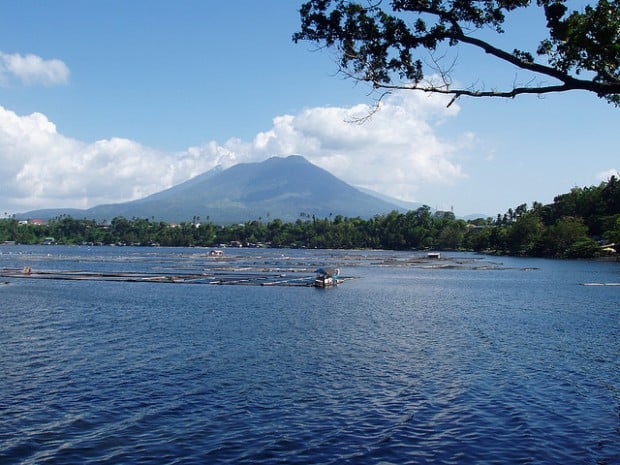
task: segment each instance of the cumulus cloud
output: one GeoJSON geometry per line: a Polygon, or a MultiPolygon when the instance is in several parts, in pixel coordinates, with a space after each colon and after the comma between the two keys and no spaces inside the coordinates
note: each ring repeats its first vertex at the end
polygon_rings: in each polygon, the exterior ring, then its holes
{"type": "Polygon", "coordinates": [[[463,169],[456,160],[460,149],[471,142],[471,135],[465,135],[459,140],[442,140],[436,133],[436,127],[443,119],[454,116],[458,111],[456,104],[446,109],[446,102],[439,98],[428,98],[412,92],[385,98],[381,110],[361,125],[350,122],[356,118],[369,115],[372,109],[368,106],[309,108],[295,115],[284,115],[274,118],[271,128],[258,134],[250,142],[235,138],[222,142],[212,141],[174,153],[163,152],[127,139],[115,138],[87,143],[61,135],[45,115],[38,113],[22,116],[0,107],[0,210],[14,212],[51,207],[85,208],[105,203],[112,203],[138,199],[177,184],[217,166],[228,167],[241,162],[261,161],[269,157],[299,154],[351,184],[371,189],[406,200],[416,200],[416,195],[423,186],[451,184],[466,176],[463,169]]]}
{"type": "Polygon", "coordinates": [[[67,137],[57,132],[55,125],[43,114],[35,113],[25,116],[20,116],[0,106],[0,210],[14,212],[47,207],[67,207],[84,208],[100,204],[137,199],[175,184],[212,167],[216,160],[210,163],[193,150],[177,154],[161,152],[126,139],[118,138],[97,141],[89,144],[67,137]]]}
{"type": "Polygon", "coordinates": [[[616,169],[608,169],[608,170],[598,173],[597,178],[601,181],[607,182],[612,176],[615,176],[616,178],[620,178],[620,170],[616,169]]]}
{"type": "Polygon", "coordinates": [[[16,79],[27,85],[41,84],[47,86],[63,84],[68,83],[69,77],[69,70],[65,63],[57,59],[46,60],[36,55],[30,54],[25,55],[15,54],[7,54],[0,51],[0,85],[7,85],[11,80],[16,79]]]}
{"type": "Polygon", "coordinates": [[[323,107],[306,109],[297,115],[287,115],[274,118],[272,128],[257,135],[252,142],[237,148],[240,157],[261,159],[274,154],[301,154],[317,165],[327,170],[351,184],[371,189],[406,200],[416,200],[416,194],[425,183],[448,184],[466,176],[464,169],[454,160],[460,148],[471,143],[473,139],[472,134],[465,134],[458,140],[446,141],[436,136],[436,125],[440,125],[443,120],[458,114],[458,106],[446,107],[446,100],[440,97],[429,98],[413,91],[387,96],[378,112],[372,113],[373,109],[367,105],[357,105],[349,108],[333,107],[323,107]],[[359,124],[351,122],[372,115],[359,124]]]}

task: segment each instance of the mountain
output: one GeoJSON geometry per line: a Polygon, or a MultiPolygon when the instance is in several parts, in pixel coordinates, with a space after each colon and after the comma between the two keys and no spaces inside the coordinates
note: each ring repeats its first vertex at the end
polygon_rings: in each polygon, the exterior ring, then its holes
{"type": "Polygon", "coordinates": [[[493,218],[493,215],[491,215],[484,213],[472,213],[474,214],[470,214],[463,217],[464,220],[471,221],[478,219],[486,219],[490,217],[493,218]]]}
{"type": "Polygon", "coordinates": [[[191,221],[194,217],[217,224],[231,224],[254,220],[268,221],[277,218],[287,222],[299,219],[301,213],[319,218],[324,218],[337,215],[366,218],[400,209],[397,205],[362,192],[299,156],[294,155],[285,158],[274,157],[258,163],[243,163],[224,170],[220,168],[208,171],[181,184],[138,200],[116,204],[102,205],[83,210],[69,209],[50,209],[33,211],[17,215],[21,218],[50,218],[64,214],[68,214],[75,218],[86,218],[100,220],[110,220],[117,216],[154,219],[172,222],[191,221]]]}
{"type": "Polygon", "coordinates": [[[423,203],[407,201],[384,195],[374,191],[373,190],[360,187],[357,187],[357,189],[364,193],[368,194],[372,196],[380,199],[397,206],[399,210],[403,210],[407,211],[412,210],[416,210],[424,205],[423,203]]]}

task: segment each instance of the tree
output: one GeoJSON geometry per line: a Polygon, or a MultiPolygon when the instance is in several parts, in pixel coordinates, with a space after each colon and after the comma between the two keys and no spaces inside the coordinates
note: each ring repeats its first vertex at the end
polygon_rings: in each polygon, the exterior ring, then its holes
{"type": "Polygon", "coordinates": [[[616,215],[614,223],[610,229],[604,233],[604,238],[609,242],[614,244],[616,247],[620,246],[620,215],[616,215]]]}
{"type": "Polygon", "coordinates": [[[309,0],[300,8],[301,28],[293,37],[294,41],[308,40],[337,50],[340,68],[347,76],[370,83],[380,89],[414,89],[428,92],[453,95],[453,100],[461,96],[484,97],[514,97],[521,94],[542,94],[584,89],[620,107],[620,2],[616,0],[601,0],[578,11],[569,11],[566,0],[481,0],[473,1],[451,0],[396,0],[388,1],[309,0]],[[463,45],[479,49],[498,61],[531,73],[534,77],[528,84],[500,90],[472,86],[452,87],[452,74],[454,63],[446,58],[444,47],[458,47],[463,45]],[[505,49],[493,43],[504,32],[503,26],[510,12],[524,8],[538,8],[546,21],[546,32],[535,51],[505,49]],[[430,52],[430,60],[423,61],[423,50],[430,52]],[[427,71],[441,79],[429,80],[427,71]],[[490,29],[495,34],[490,41],[486,34],[490,29]]]}
{"type": "Polygon", "coordinates": [[[457,220],[451,219],[450,221],[445,223],[439,233],[437,241],[437,246],[442,249],[450,249],[454,250],[458,249],[462,246],[465,234],[467,230],[467,223],[463,220],[457,220]]]}
{"type": "Polygon", "coordinates": [[[509,252],[514,255],[530,255],[537,245],[544,229],[543,223],[537,213],[532,212],[526,213],[521,216],[513,223],[509,226],[506,235],[506,246],[509,252]]]}
{"type": "Polygon", "coordinates": [[[578,243],[588,241],[587,235],[588,229],[584,224],[582,218],[568,217],[563,217],[552,226],[548,227],[543,235],[541,243],[543,255],[549,256],[566,257],[572,256],[572,248],[578,243]]]}

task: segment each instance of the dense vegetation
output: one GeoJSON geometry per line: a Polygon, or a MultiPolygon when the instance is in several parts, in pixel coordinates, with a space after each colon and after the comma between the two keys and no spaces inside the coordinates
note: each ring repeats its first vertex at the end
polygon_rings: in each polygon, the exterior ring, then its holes
{"type": "Polygon", "coordinates": [[[301,28],[293,37],[293,41],[307,40],[332,49],[345,76],[370,83],[376,88],[391,89],[397,88],[452,95],[455,99],[463,95],[477,97],[513,97],[523,94],[542,94],[580,89],[586,90],[620,107],[620,2],[616,0],[601,0],[594,2],[569,2],[565,0],[471,0],[399,0],[373,2],[344,0],[308,0],[300,8],[301,28]],[[524,85],[517,84],[518,79],[509,78],[513,88],[501,88],[489,81],[493,73],[479,76],[478,82],[457,86],[462,81],[457,74],[460,47],[482,51],[498,65],[509,65],[531,75],[530,79],[521,79],[524,85]],[[527,24],[527,34],[538,42],[536,49],[522,50],[510,47],[502,36],[505,30],[512,27],[508,19],[513,13],[524,9],[546,21],[546,28],[535,28],[535,20],[527,24]],[[570,9],[570,5],[581,4],[579,11],[570,9]]]}
{"type": "Polygon", "coordinates": [[[21,222],[13,218],[0,219],[0,242],[11,241],[26,244],[37,244],[47,241],[62,244],[129,244],[175,246],[216,246],[220,244],[269,245],[276,247],[341,248],[373,248],[403,250],[426,249],[482,251],[501,254],[566,258],[593,257],[605,253],[601,244],[620,243],[620,181],[614,176],[597,186],[573,189],[568,193],[557,196],[552,204],[544,205],[536,202],[529,208],[525,203],[497,217],[468,221],[457,219],[452,212],[433,212],[426,206],[405,213],[393,212],[367,219],[336,216],[320,219],[301,213],[295,222],[285,223],[278,219],[267,222],[249,221],[244,224],[218,226],[211,223],[200,223],[199,218],[177,225],[140,218],[129,219],[118,217],[103,225],[93,220],[80,220],[65,216],[54,219],[43,225],[21,222]]]}

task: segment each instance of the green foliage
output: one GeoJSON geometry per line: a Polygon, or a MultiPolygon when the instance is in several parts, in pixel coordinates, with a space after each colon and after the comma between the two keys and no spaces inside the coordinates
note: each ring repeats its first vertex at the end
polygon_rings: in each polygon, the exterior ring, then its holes
{"type": "Polygon", "coordinates": [[[587,237],[579,239],[570,245],[566,251],[565,256],[569,258],[590,258],[599,255],[600,251],[599,245],[593,240],[587,237]]]}
{"type": "Polygon", "coordinates": [[[300,8],[301,28],[293,37],[293,41],[307,40],[336,49],[341,69],[349,76],[372,83],[375,87],[416,89],[453,95],[513,97],[520,94],[556,92],[577,89],[590,91],[616,105],[620,103],[620,7],[619,1],[601,0],[578,11],[569,11],[566,0],[538,0],[535,5],[530,0],[474,1],[450,0],[393,0],[389,2],[375,2],[340,0],[309,0],[300,8]],[[532,73],[542,82],[551,78],[561,84],[533,84],[501,91],[477,89],[470,85],[455,89],[450,87],[452,61],[448,59],[444,67],[437,57],[427,61],[421,51],[434,53],[442,45],[450,47],[464,45],[477,48],[501,62],[507,63],[532,73]],[[546,20],[546,31],[540,37],[537,50],[505,50],[486,38],[488,34],[476,38],[476,33],[492,30],[499,35],[503,33],[503,25],[510,11],[523,8],[537,9],[546,20]],[[423,83],[426,74],[443,76],[442,84],[423,83]]]}
{"type": "Polygon", "coordinates": [[[538,214],[534,212],[526,212],[512,223],[507,226],[506,241],[505,245],[507,252],[513,255],[529,255],[533,253],[542,236],[544,227],[538,214]]]}
{"type": "Polygon", "coordinates": [[[608,225],[609,225],[608,229],[603,233],[603,238],[607,241],[605,242],[611,243],[620,244],[620,213],[611,217],[613,221],[609,221],[608,225]]]}
{"type": "Polygon", "coordinates": [[[510,209],[503,217],[499,215],[489,239],[488,248],[497,252],[515,255],[529,255],[568,258],[581,258],[597,256],[601,251],[601,247],[595,240],[618,244],[620,237],[620,184],[614,175],[608,181],[596,186],[580,188],[575,187],[568,193],[556,196],[553,203],[545,206],[535,202],[530,210],[521,205],[515,210],[510,209]]]}

